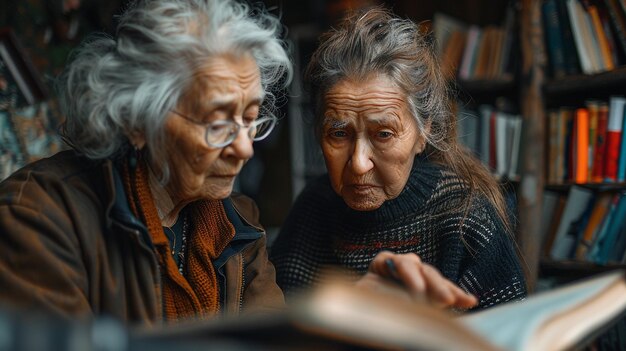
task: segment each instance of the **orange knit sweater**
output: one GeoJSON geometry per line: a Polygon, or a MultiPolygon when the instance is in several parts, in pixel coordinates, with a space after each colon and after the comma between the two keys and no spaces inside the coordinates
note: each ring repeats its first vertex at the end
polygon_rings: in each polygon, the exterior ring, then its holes
{"type": "Polygon", "coordinates": [[[122,172],[126,194],[133,213],[145,224],[152,239],[156,256],[162,272],[162,284],[164,312],[166,320],[175,320],[191,317],[205,317],[215,315],[219,310],[219,289],[215,269],[212,262],[218,257],[234,237],[235,231],[226,214],[222,202],[217,200],[204,200],[191,203],[188,212],[190,223],[187,239],[187,251],[185,255],[185,276],[181,275],[171,253],[171,249],[160,220],[148,182],[148,169],[144,160],[139,160],[136,168],[130,170],[126,162],[122,172]]]}

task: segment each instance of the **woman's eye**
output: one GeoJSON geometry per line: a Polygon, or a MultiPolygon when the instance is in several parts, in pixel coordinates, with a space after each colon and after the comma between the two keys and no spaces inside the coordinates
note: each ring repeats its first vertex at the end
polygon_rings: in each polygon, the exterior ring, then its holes
{"type": "Polygon", "coordinates": [[[249,126],[253,123],[254,123],[257,118],[255,117],[257,116],[252,116],[248,117],[244,116],[243,119],[243,125],[245,126],[249,126]]]}
{"type": "Polygon", "coordinates": [[[346,131],[342,130],[332,130],[334,131],[330,131],[329,135],[334,138],[343,138],[347,136],[348,135],[346,131]]]}
{"type": "Polygon", "coordinates": [[[377,132],[377,137],[380,139],[388,139],[394,136],[393,132],[385,130],[383,130],[377,132]]]}

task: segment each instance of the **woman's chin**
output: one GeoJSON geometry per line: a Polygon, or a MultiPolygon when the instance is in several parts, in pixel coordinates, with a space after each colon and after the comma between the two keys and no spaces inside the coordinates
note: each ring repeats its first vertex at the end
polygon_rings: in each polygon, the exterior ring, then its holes
{"type": "Polygon", "coordinates": [[[344,197],[344,202],[352,209],[358,211],[372,211],[377,209],[381,207],[384,202],[384,200],[373,198],[375,199],[354,199],[352,198],[348,199],[344,197]]]}

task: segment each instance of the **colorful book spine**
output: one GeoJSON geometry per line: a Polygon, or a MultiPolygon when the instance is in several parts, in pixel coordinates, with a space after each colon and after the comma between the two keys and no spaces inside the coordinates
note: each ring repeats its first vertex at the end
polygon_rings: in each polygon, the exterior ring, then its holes
{"type": "Polygon", "coordinates": [[[580,184],[587,183],[589,146],[589,111],[585,108],[578,108],[576,111],[576,125],[575,136],[576,140],[575,143],[576,146],[575,151],[575,174],[574,179],[575,183],[580,184]]]}
{"type": "Polygon", "coordinates": [[[603,102],[599,104],[598,113],[598,119],[596,135],[596,140],[593,161],[592,177],[591,182],[601,183],[604,179],[604,171],[606,148],[607,128],[609,109],[608,104],[603,102]]]}
{"type": "Polygon", "coordinates": [[[592,180],[593,159],[595,155],[595,150],[597,139],[596,137],[598,122],[599,102],[591,100],[586,102],[586,107],[589,113],[589,136],[588,145],[589,143],[588,152],[587,175],[587,180],[588,182],[592,180]]]}
{"type": "Polygon", "coordinates": [[[602,66],[605,70],[613,70],[615,67],[613,60],[613,57],[609,41],[603,27],[598,10],[595,5],[590,5],[587,9],[590,18],[592,23],[592,29],[595,35],[596,41],[600,49],[599,53],[601,58],[602,66]]]}
{"type": "Polygon", "coordinates": [[[619,182],[624,182],[626,179],[626,137],[624,137],[623,132],[626,128],[626,118],[623,116],[626,115],[626,107],[622,116],[622,134],[619,151],[617,178],[616,180],[619,182]]]}
{"type": "Polygon", "coordinates": [[[624,106],[626,103],[626,98],[623,96],[613,96],[610,98],[609,117],[607,127],[606,160],[605,158],[605,180],[611,182],[616,182],[618,173],[619,151],[620,151],[623,125],[624,106]]]}

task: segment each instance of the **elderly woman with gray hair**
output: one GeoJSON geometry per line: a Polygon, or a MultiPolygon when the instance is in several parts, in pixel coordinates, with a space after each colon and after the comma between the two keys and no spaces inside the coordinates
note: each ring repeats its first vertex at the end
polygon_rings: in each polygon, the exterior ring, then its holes
{"type": "MultiPolygon", "coordinates": [[[[324,266],[338,265],[351,269],[356,277],[365,274],[371,265],[392,252],[410,257],[405,263],[426,274],[436,268],[445,277],[478,298],[478,309],[503,302],[523,298],[526,294],[525,280],[512,238],[507,212],[499,186],[486,168],[457,143],[455,124],[446,84],[431,45],[415,23],[398,18],[382,8],[375,8],[366,12],[351,15],[336,28],[323,35],[320,45],[313,55],[305,74],[314,102],[315,129],[326,163],[328,174],[311,183],[298,198],[272,250],[271,258],[277,270],[277,281],[286,293],[317,283],[324,266]]],[[[441,283],[425,281],[420,288],[427,292],[440,290],[441,283]]]]}
{"type": "Polygon", "coordinates": [[[264,233],[258,221],[257,209],[250,199],[230,195],[238,172],[253,153],[252,142],[266,137],[277,122],[272,112],[273,92],[289,83],[292,67],[283,42],[277,37],[282,27],[277,18],[258,10],[253,18],[248,6],[227,0],[153,0],[137,2],[120,17],[116,37],[97,36],[82,45],[60,79],[60,100],[67,116],[62,135],[73,149],[22,168],[0,185],[0,304],[44,310],[67,317],[106,315],[128,322],[152,324],[162,320],[176,320],[281,307],[285,303],[280,289],[276,286],[274,269],[267,259],[264,233]]]}

